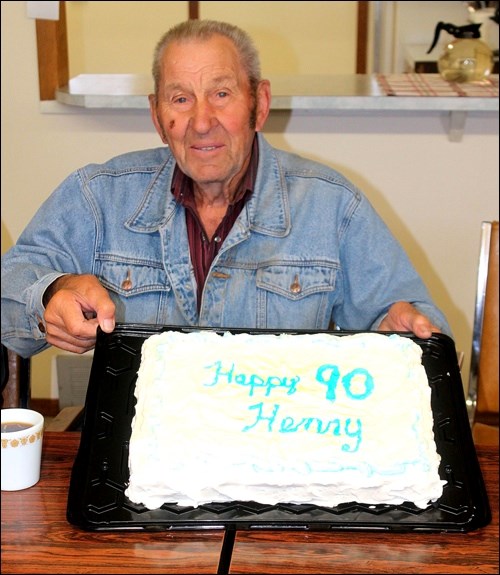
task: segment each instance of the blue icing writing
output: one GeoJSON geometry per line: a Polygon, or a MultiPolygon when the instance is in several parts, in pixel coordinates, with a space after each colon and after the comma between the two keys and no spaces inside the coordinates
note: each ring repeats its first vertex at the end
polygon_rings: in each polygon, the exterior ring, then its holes
{"type": "Polygon", "coordinates": [[[234,383],[249,388],[249,396],[253,396],[256,389],[265,389],[265,397],[269,396],[274,388],[283,388],[287,389],[287,396],[295,393],[297,389],[297,385],[300,380],[300,376],[292,377],[281,377],[273,375],[267,377],[256,374],[235,373],[235,364],[233,363],[230,368],[224,368],[221,361],[217,361],[205,368],[209,370],[214,370],[213,378],[211,382],[206,384],[209,388],[221,383],[229,384],[234,383]]]}
{"type": "MultiPolygon", "coordinates": [[[[356,368],[342,377],[342,383],[347,396],[352,399],[359,400],[366,399],[373,392],[374,386],[373,376],[365,369],[361,368],[356,368]],[[354,377],[357,383],[361,377],[363,380],[363,391],[358,393],[353,391],[354,377]]],[[[318,368],[316,375],[316,379],[319,383],[327,386],[326,399],[333,402],[336,398],[336,389],[340,375],[339,369],[337,365],[324,364],[318,368]]]]}
{"type": "Polygon", "coordinates": [[[290,433],[296,433],[302,431],[308,431],[319,434],[329,434],[339,437],[343,434],[347,437],[352,438],[356,440],[354,445],[343,443],[341,447],[342,451],[354,452],[358,450],[362,439],[362,424],[359,418],[354,420],[347,418],[343,423],[337,418],[326,420],[315,417],[305,417],[298,419],[288,416],[277,416],[281,406],[276,403],[268,414],[264,414],[264,402],[249,406],[248,410],[257,410],[255,421],[250,425],[246,425],[242,431],[247,432],[254,428],[260,423],[267,427],[267,432],[290,433]]]}

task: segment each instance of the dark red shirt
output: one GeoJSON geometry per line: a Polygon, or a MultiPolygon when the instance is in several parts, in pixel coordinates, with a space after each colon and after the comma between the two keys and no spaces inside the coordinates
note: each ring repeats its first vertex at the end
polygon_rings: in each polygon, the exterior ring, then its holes
{"type": "Polygon", "coordinates": [[[252,153],[249,165],[236,191],[233,202],[229,205],[226,213],[211,239],[207,236],[199,218],[194,196],[192,179],[186,176],[176,165],[172,181],[172,192],[177,202],[185,208],[187,230],[191,259],[197,284],[197,303],[199,312],[201,301],[201,297],[205,281],[210,267],[243,207],[253,191],[258,165],[258,149],[257,138],[255,137],[252,149],[252,153]]]}

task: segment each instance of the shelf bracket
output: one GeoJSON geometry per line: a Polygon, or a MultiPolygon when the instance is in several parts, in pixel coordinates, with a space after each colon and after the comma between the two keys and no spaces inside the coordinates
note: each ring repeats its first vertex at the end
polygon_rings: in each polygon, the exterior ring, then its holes
{"type": "Polygon", "coordinates": [[[455,110],[450,112],[450,118],[448,134],[449,136],[449,141],[454,142],[460,142],[462,139],[466,120],[467,112],[463,111],[455,110]]]}

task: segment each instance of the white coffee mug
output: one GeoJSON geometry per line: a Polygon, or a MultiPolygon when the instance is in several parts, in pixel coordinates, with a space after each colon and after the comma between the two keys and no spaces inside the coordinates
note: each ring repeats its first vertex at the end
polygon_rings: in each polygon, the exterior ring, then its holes
{"type": "Polygon", "coordinates": [[[1,410],[1,491],[13,491],[25,489],[32,486],[38,482],[40,477],[44,417],[41,414],[33,410],[21,408],[7,408],[1,410]]]}

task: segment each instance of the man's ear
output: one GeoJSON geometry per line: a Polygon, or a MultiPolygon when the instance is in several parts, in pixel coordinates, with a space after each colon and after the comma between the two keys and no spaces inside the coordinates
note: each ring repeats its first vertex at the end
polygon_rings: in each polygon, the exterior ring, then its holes
{"type": "Polygon", "coordinates": [[[262,130],[267,119],[269,114],[271,101],[271,88],[269,80],[261,80],[258,85],[256,94],[257,102],[256,124],[255,128],[257,132],[262,130]]]}

